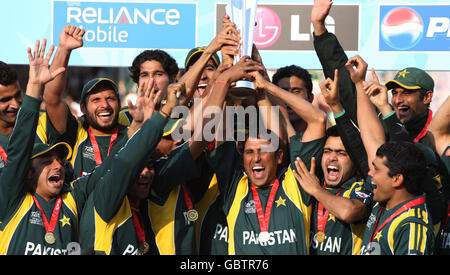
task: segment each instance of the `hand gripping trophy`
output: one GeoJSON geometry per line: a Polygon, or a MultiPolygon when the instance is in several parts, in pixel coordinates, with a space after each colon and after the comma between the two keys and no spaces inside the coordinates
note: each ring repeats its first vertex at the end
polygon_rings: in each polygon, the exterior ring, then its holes
{"type": "MultiPolygon", "coordinates": [[[[229,0],[226,8],[226,12],[230,18],[231,21],[236,24],[237,28],[240,32],[241,40],[241,44],[239,56],[235,56],[234,63],[238,62],[242,56],[252,56],[253,41],[253,37],[256,19],[257,0],[229,0]]],[[[250,96],[250,94],[254,92],[254,86],[252,82],[244,80],[239,80],[236,84],[230,91],[233,96],[240,99],[244,99],[250,96]]]]}

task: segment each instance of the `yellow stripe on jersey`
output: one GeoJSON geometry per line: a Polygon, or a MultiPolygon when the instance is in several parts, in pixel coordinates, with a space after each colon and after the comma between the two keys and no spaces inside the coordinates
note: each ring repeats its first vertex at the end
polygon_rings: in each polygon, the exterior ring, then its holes
{"type": "Polygon", "coordinates": [[[227,216],[227,220],[229,232],[228,253],[230,255],[235,255],[234,236],[234,230],[236,221],[241,207],[241,203],[243,199],[247,196],[248,190],[248,180],[247,175],[244,175],[239,182],[237,188],[233,202],[227,216]]]}
{"type": "MultiPolygon", "coordinates": [[[[70,210],[77,219],[77,224],[79,224],[79,218],[77,209],[77,205],[72,193],[67,192],[62,195],[63,202],[70,210]]],[[[77,227],[79,231],[79,227],[77,225],[77,227]]]]}
{"type": "Polygon", "coordinates": [[[307,206],[303,201],[301,193],[296,179],[290,166],[286,172],[283,183],[283,187],[284,191],[288,197],[296,206],[300,210],[302,214],[305,227],[306,246],[308,250],[309,255],[310,239],[310,233],[311,215],[312,209],[311,205],[307,206]]]}
{"type": "Polygon", "coordinates": [[[128,219],[132,217],[130,204],[126,196],[122,204],[117,213],[111,220],[107,223],[100,217],[94,208],[95,220],[95,232],[94,251],[102,251],[108,255],[111,253],[113,236],[115,230],[125,223],[128,219]]]}
{"type": "Polygon", "coordinates": [[[11,219],[6,226],[3,231],[0,231],[0,255],[6,255],[12,237],[16,230],[18,225],[29,210],[32,206],[34,202],[30,193],[27,193],[24,199],[19,208],[11,219]]]}
{"type": "MultiPolygon", "coordinates": [[[[78,151],[80,146],[82,142],[86,140],[88,136],[88,132],[84,129],[81,122],[79,121],[77,121],[78,127],[77,132],[77,136],[75,144],[73,150],[73,152],[70,162],[73,168],[74,167],[75,161],[78,154],[78,151]]],[[[78,176],[80,175],[76,175],[74,176],[78,176]]]]}
{"type": "Polygon", "coordinates": [[[157,245],[161,255],[175,255],[175,244],[174,227],[175,213],[178,197],[180,190],[180,185],[172,190],[169,196],[164,205],[159,205],[153,202],[150,202],[149,209],[149,213],[151,221],[153,232],[155,233],[156,245],[157,245]]]}
{"type": "Polygon", "coordinates": [[[195,223],[196,241],[196,248],[198,251],[202,224],[203,224],[203,220],[210,206],[216,199],[219,194],[219,190],[217,182],[216,174],[214,174],[210,182],[209,186],[207,190],[200,201],[196,204],[196,208],[198,211],[198,215],[199,215],[198,219],[195,223]]]}
{"type": "Polygon", "coordinates": [[[119,113],[118,122],[120,124],[129,127],[131,125],[131,121],[127,115],[128,113],[129,115],[129,108],[127,107],[125,107],[121,109],[119,113]]]}
{"type": "MultiPolygon", "coordinates": [[[[398,226],[402,223],[404,219],[411,217],[416,217],[422,220],[426,223],[428,223],[428,213],[422,209],[416,208],[412,208],[399,215],[398,217],[394,219],[389,227],[388,234],[388,243],[392,254],[395,254],[394,247],[394,234],[398,226]]],[[[410,225],[409,245],[409,251],[417,251],[420,253],[424,253],[426,242],[427,237],[426,233],[427,229],[425,225],[420,224],[418,223],[410,222],[401,226],[410,225]]]]}
{"type": "Polygon", "coordinates": [[[45,112],[41,112],[38,120],[38,124],[37,126],[36,133],[40,139],[43,143],[48,143],[46,131],[47,127],[46,123],[47,121],[47,116],[45,112]]]}
{"type": "MultiPolygon", "coordinates": [[[[352,255],[359,255],[363,240],[365,230],[366,226],[365,224],[351,224],[352,234],[352,255]]],[[[350,196],[353,190],[360,191],[362,188],[363,181],[358,181],[360,182],[354,182],[352,185],[343,195],[344,198],[350,198],[350,196]]]]}

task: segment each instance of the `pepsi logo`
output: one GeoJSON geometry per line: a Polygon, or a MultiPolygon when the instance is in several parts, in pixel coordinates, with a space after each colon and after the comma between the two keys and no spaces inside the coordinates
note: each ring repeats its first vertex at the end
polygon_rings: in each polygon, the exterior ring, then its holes
{"type": "Polygon", "coordinates": [[[381,35],[384,41],[391,47],[398,50],[406,50],[415,46],[422,38],[424,29],[421,17],[413,10],[409,8],[401,7],[403,8],[396,8],[386,14],[382,21],[381,28],[381,35]]]}

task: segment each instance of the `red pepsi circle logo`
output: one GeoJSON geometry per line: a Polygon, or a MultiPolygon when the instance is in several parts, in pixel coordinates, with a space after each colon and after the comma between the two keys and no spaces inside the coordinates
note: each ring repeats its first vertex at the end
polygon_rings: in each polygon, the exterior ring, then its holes
{"type": "Polygon", "coordinates": [[[383,40],[391,47],[398,50],[405,50],[409,49],[413,47],[419,42],[423,35],[423,22],[420,16],[416,12],[411,9],[407,8],[395,8],[385,15],[382,21],[381,28],[381,32],[383,40]]]}
{"type": "Polygon", "coordinates": [[[266,48],[272,46],[278,39],[281,33],[281,21],[279,17],[272,9],[265,7],[258,7],[256,13],[256,19],[257,25],[254,30],[254,35],[253,39],[255,44],[257,48],[266,48]]]}

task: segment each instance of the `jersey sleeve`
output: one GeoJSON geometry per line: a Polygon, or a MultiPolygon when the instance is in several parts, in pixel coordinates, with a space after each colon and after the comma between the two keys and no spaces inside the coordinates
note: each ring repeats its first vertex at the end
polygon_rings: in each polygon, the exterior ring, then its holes
{"type": "Polygon", "coordinates": [[[69,144],[73,148],[75,144],[77,134],[78,124],[77,119],[72,115],[70,111],[68,111],[66,123],[66,131],[61,134],[55,129],[50,120],[46,112],[42,112],[39,118],[38,128],[37,126],[36,134],[40,141],[44,143],[52,145],[58,142],[65,142],[69,144]]]}
{"type": "Polygon", "coordinates": [[[351,119],[357,124],[356,107],[356,89],[354,84],[352,81],[349,73],[345,66],[348,60],[344,50],[335,35],[327,31],[319,36],[314,36],[314,48],[322,66],[325,78],[330,77],[328,78],[334,79],[334,70],[338,68],[339,80],[340,101],[343,107],[348,112],[351,119]]]}
{"type": "Polygon", "coordinates": [[[120,206],[127,191],[130,185],[134,184],[143,168],[162,137],[162,130],[168,120],[157,112],[155,112],[151,119],[146,121],[142,127],[135,133],[117,153],[112,154],[106,159],[111,158],[111,159],[102,163],[103,169],[94,169],[94,172],[86,177],[98,177],[97,173],[105,173],[98,181],[88,180],[87,186],[84,187],[85,197],[89,196],[89,191],[94,190],[94,199],[96,211],[106,223],[113,217],[120,206]]]}
{"type": "Polygon", "coordinates": [[[18,112],[15,126],[11,134],[9,143],[6,151],[8,156],[8,160],[0,175],[0,221],[4,221],[7,216],[17,205],[23,194],[27,179],[28,172],[31,165],[31,159],[35,136],[30,134],[35,132],[37,126],[39,114],[39,107],[42,100],[25,95],[22,105],[18,112]]]}
{"type": "Polygon", "coordinates": [[[178,185],[194,179],[200,176],[199,169],[196,162],[193,158],[189,148],[189,143],[187,142],[181,145],[172,151],[167,158],[159,161],[156,166],[156,173],[154,182],[151,187],[154,192],[153,194],[159,197],[165,197],[178,185]]]}

